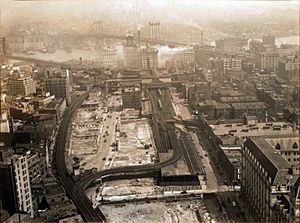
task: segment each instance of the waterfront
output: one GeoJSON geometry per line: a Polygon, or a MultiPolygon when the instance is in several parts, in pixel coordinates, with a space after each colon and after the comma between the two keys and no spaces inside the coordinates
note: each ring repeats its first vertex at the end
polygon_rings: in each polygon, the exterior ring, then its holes
{"type": "MultiPolygon", "coordinates": [[[[67,52],[63,50],[57,50],[53,53],[48,53],[34,52],[34,54],[29,56],[30,57],[37,58],[43,60],[59,62],[64,62],[72,60],[76,60],[78,61],[80,57],[83,61],[95,61],[100,60],[100,54],[99,50],[93,49],[85,50],[73,49],[72,52],[67,52]]],[[[290,36],[284,37],[279,37],[275,39],[275,43],[279,48],[281,44],[294,44],[299,45],[299,35],[294,35],[290,36]]],[[[159,46],[154,46],[158,49],[159,53],[158,55],[160,59],[163,59],[163,54],[175,53],[189,48],[184,47],[177,47],[171,48],[167,46],[161,46],[157,45],[159,46]]],[[[122,44],[119,44],[115,46],[117,50],[118,60],[122,60],[124,56],[123,53],[123,48],[122,44]]],[[[24,54],[20,54],[18,55],[23,55],[24,57],[24,54]]],[[[257,39],[260,40],[262,39],[257,39]]]]}

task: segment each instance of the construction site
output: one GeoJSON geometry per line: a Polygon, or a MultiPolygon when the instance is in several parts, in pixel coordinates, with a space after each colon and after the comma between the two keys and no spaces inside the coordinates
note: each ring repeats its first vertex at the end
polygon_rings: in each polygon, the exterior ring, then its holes
{"type": "Polygon", "coordinates": [[[135,203],[124,203],[104,205],[100,207],[102,211],[107,217],[108,222],[164,222],[168,223],[183,222],[195,223],[200,222],[210,222],[212,223],[225,221],[225,216],[220,213],[219,207],[217,201],[213,198],[209,199],[202,199],[186,200],[171,202],[167,202],[135,203]]]}
{"type": "Polygon", "coordinates": [[[156,157],[156,148],[150,124],[148,119],[139,117],[139,113],[134,110],[127,109],[122,111],[117,111],[111,108],[121,107],[121,101],[114,95],[103,95],[99,92],[92,92],[87,100],[83,103],[76,114],[71,126],[69,146],[68,152],[70,157],[68,161],[75,176],[96,168],[97,170],[106,169],[113,167],[148,164],[153,163],[156,157]]]}
{"type": "Polygon", "coordinates": [[[212,222],[216,219],[221,220],[220,216],[216,217],[212,208],[216,198],[214,196],[203,199],[203,192],[205,195],[207,189],[205,173],[201,159],[197,158],[199,152],[191,138],[190,134],[183,126],[172,124],[171,119],[176,116],[186,119],[192,118],[188,111],[182,106],[182,102],[178,95],[166,88],[150,89],[148,93],[149,101],[152,105],[151,116],[146,118],[142,116],[139,110],[122,108],[122,97],[115,93],[103,95],[99,92],[92,92],[80,107],[73,120],[70,134],[69,153],[74,175],[84,174],[90,171],[96,171],[115,168],[145,165],[154,165],[159,162],[170,162],[170,165],[166,165],[157,171],[148,171],[134,177],[124,174],[99,178],[86,189],[87,197],[92,201],[94,208],[98,207],[104,214],[109,222],[130,222],[134,221],[169,222],[196,222],[201,221],[212,222]],[[169,120],[167,124],[164,120],[169,120]],[[174,159],[178,161],[168,161],[174,159]]]}

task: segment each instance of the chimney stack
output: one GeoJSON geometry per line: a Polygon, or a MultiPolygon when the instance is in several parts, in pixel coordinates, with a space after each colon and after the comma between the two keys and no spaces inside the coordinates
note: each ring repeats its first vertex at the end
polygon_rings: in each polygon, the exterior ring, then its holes
{"type": "Polygon", "coordinates": [[[140,32],[140,27],[138,27],[138,47],[142,46],[141,45],[141,41],[140,32]]]}

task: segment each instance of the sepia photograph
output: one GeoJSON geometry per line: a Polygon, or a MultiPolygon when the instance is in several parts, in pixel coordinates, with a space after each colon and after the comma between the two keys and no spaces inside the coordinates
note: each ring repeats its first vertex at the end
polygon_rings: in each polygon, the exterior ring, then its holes
{"type": "Polygon", "coordinates": [[[300,0],[59,0],[0,0],[0,223],[48,222],[67,223],[89,222],[116,223],[295,223],[300,222],[300,59],[300,0]]]}

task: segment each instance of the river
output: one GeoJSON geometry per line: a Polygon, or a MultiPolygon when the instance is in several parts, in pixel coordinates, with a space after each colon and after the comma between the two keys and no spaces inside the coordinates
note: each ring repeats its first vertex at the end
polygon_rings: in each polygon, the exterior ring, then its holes
{"type": "MultiPolygon", "coordinates": [[[[94,49],[88,50],[80,50],[74,49],[72,52],[68,53],[66,51],[62,50],[57,50],[53,53],[44,53],[36,52],[34,53],[36,54],[28,56],[31,57],[36,58],[44,60],[52,60],[56,62],[64,62],[70,60],[79,60],[80,56],[83,61],[99,60],[100,58],[99,50],[94,49]]],[[[276,45],[279,47],[281,43],[295,44],[299,45],[299,35],[296,35],[292,36],[276,38],[275,41],[276,45]]],[[[177,47],[175,48],[170,48],[167,46],[154,46],[158,48],[159,52],[159,59],[163,53],[171,53],[180,51],[186,49],[186,48],[177,47]]],[[[116,46],[117,50],[117,54],[119,58],[123,58],[123,49],[122,45],[118,45],[116,46]]]]}
{"type": "Polygon", "coordinates": [[[283,37],[277,38],[275,40],[275,44],[279,47],[282,43],[284,44],[288,44],[299,45],[299,35],[294,35],[292,36],[283,37]]]}

